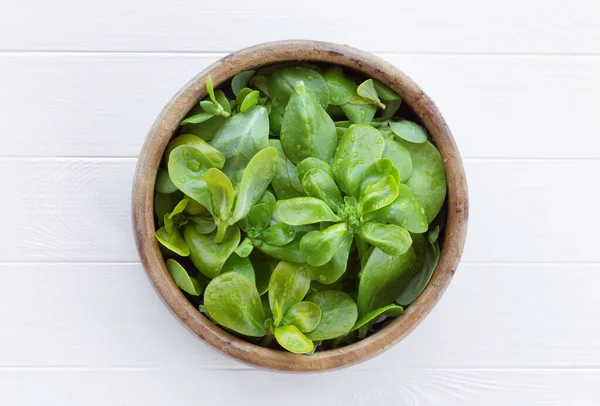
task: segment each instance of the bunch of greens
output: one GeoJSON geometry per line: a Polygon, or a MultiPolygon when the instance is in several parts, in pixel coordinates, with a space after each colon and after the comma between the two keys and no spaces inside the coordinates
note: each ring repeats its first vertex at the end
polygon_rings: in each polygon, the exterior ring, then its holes
{"type": "Polygon", "coordinates": [[[440,254],[437,238],[444,221],[442,208],[447,191],[443,159],[421,125],[403,118],[412,114],[398,95],[377,80],[362,78],[337,66],[291,65],[285,64],[240,73],[221,89],[214,90],[210,75],[206,81],[208,95],[181,123],[180,132],[169,144],[156,180],[155,209],[158,227],[155,235],[167,257],[167,267],[179,289],[215,323],[232,332],[264,346],[280,346],[289,351],[304,354],[353,342],[380,328],[388,317],[396,317],[421,294],[432,276],[440,254]]]}

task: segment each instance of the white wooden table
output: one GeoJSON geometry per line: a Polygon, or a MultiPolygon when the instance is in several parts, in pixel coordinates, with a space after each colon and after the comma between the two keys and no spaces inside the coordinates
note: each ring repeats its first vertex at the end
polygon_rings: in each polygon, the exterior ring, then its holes
{"type": "Polygon", "coordinates": [[[283,1],[106,0],[93,2],[77,0],[0,0],[0,173],[2,220],[0,243],[0,405],[320,405],[333,406],[444,405],[600,405],[600,262],[598,209],[600,164],[600,2],[594,0],[416,1],[303,0],[294,4],[283,1]],[[185,329],[159,300],[137,259],[130,223],[130,193],[135,159],[150,125],[164,104],[189,78],[226,53],[261,41],[294,38],[317,39],[345,43],[379,54],[413,77],[440,106],[464,156],[471,195],[470,228],[462,264],[442,301],[413,334],[385,354],[363,364],[337,372],[308,375],[281,374],[253,369],[217,353],[185,329]]]}

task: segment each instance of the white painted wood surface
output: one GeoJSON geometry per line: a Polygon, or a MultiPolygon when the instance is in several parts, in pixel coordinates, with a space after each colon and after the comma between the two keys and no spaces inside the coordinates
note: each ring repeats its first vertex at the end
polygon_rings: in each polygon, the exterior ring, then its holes
{"type": "Polygon", "coordinates": [[[597,96],[600,92],[600,2],[590,0],[564,1],[509,0],[501,2],[423,0],[419,2],[304,1],[301,5],[278,1],[107,0],[102,2],[17,0],[0,0],[0,182],[3,186],[3,235],[0,240],[0,405],[150,405],[203,403],[222,405],[374,405],[600,405],[600,252],[597,248],[600,151],[597,96]],[[363,364],[337,372],[307,375],[280,374],[256,370],[224,357],[194,337],[171,314],[152,289],[138,261],[130,226],[130,189],[137,153],[156,114],[185,81],[227,52],[259,42],[287,38],[309,38],[347,43],[381,55],[413,77],[440,106],[464,155],[471,196],[471,220],[464,260],[447,292],[430,316],[405,340],[385,354],[363,364]]]}

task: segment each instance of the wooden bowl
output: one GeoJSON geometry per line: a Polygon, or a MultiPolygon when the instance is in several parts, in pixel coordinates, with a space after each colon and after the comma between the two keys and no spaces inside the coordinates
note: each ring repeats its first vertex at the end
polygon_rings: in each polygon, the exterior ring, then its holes
{"type": "Polygon", "coordinates": [[[466,235],[468,214],[468,191],[461,159],[455,142],[443,118],[430,98],[408,77],[392,65],[371,54],[347,46],[322,42],[293,40],[267,43],[244,49],[224,57],[201,72],[189,82],[169,101],[156,120],[147,137],[140,154],[134,180],[132,202],[134,232],[141,260],[157,291],[176,316],[195,334],[223,353],[249,364],[275,370],[301,372],[330,370],[355,364],[375,356],[401,340],[427,315],[438,301],[451,280],[461,256],[466,235]],[[239,72],[286,61],[310,61],[341,65],[363,73],[382,82],[395,91],[414,112],[431,135],[444,160],[448,185],[447,201],[448,215],[439,263],[427,288],[407,309],[404,314],[376,333],[351,345],[306,356],[264,348],[250,343],[229,333],[212,323],[187,300],[175,284],[168,271],[154,235],[155,229],[153,202],[155,180],[160,161],[166,147],[185,115],[206,95],[205,79],[209,72],[216,87],[239,72]]]}

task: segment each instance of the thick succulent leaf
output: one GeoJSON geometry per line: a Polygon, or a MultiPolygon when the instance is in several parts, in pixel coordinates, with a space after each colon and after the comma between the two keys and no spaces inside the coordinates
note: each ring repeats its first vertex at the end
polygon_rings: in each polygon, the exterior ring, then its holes
{"type": "Polygon", "coordinates": [[[380,180],[384,177],[389,175],[393,177],[396,184],[400,184],[400,175],[398,170],[390,159],[386,158],[381,158],[370,165],[365,171],[362,179],[360,188],[363,190],[380,180]]]}
{"type": "Polygon", "coordinates": [[[353,238],[352,234],[348,233],[339,245],[337,250],[329,262],[321,266],[309,266],[310,271],[314,279],[320,283],[325,284],[332,284],[339,280],[341,276],[345,273],[347,265],[353,238]]]}
{"type": "Polygon", "coordinates": [[[156,180],[155,184],[155,188],[156,192],[166,194],[170,194],[176,192],[178,189],[172,182],[166,169],[159,169],[156,180]]]}
{"type": "Polygon", "coordinates": [[[257,247],[260,251],[276,259],[283,261],[294,263],[304,263],[305,259],[300,250],[299,246],[301,239],[305,234],[297,232],[293,241],[283,246],[278,246],[262,241],[257,247]]]}
{"type": "Polygon", "coordinates": [[[212,320],[225,327],[246,336],[255,337],[261,337],[265,335],[264,323],[266,319],[259,294],[251,280],[240,274],[233,272],[228,272],[214,278],[208,285],[204,294],[204,304],[208,313],[212,320]]]}
{"type": "Polygon", "coordinates": [[[360,84],[356,90],[356,93],[362,98],[367,100],[373,104],[385,110],[386,105],[382,103],[374,86],[373,79],[368,79],[360,84]]]}
{"type": "Polygon", "coordinates": [[[235,115],[228,120],[219,130],[215,135],[211,142],[212,146],[220,151],[225,156],[226,160],[223,170],[229,177],[233,177],[234,173],[246,167],[255,154],[268,147],[269,124],[267,108],[261,106],[255,106],[255,107],[235,115]]]}
{"type": "Polygon", "coordinates": [[[398,197],[398,186],[393,176],[387,175],[375,182],[360,191],[359,212],[363,214],[375,211],[392,203],[398,197]]]}
{"type": "Polygon", "coordinates": [[[298,163],[297,168],[297,172],[299,181],[301,182],[305,174],[311,169],[315,168],[319,169],[323,171],[333,178],[333,172],[329,164],[317,158],[310,157],[305,159],[298,163]]]}
{"type": "Polygon", "coordinates": [[[392,304],[405,288],[412,277],[420,269],[420,264],[414,249],[412,246],[404,254],[397,256],[392,256],[386,254],[378,248],[374,248],[368,257],[361,271],[357,300],[358,312],[361,318],[376,309],[392,304]]]}
{"type": "Polygon", "coordinates": [[[267,147],[257,153],[249,162],[244,172],[239,186],[239,190],[235,207],[230,223],[232,224],[247,216],[250,210],[262,197],[274,176],[278,161],[278,153],[276,149],[272,147],[267,147]]]}
{"type": "Polygon", "coordinates": [[[282,222],[292,225],[299,225],[312,224],[322,222],[336,222],[341,220],[330,208],[324,201],[313,197],[299,197],[291,199],[278,201],[276,205],[275,216],[282,222]]]}
{"type": "Polygon", "coordinates": [[[208,234],[212,232],[216,229],[216,225],[213,218],[211,217],[196,216],[192,216],[188,219],[195,224],[195,228],[199,233],[204,234],[208,234]]]}
{"type": "Polygon", "coordinates": [[[384,224],[372,222],[361,224],[358,231],[361,238],[368,243],[378,248],[388,255],[401,255],[408,250],[412,243],[412,239],[409,232],[405,229],[399,226],[392,224],[384,224]]]}
{"type": "Polygon", "coordinates": [[[328,107],[330,96],[329,86],[323,77],[316,71],[312,69],[298,66],[291,66],[287,67],[281,67],[275,70],[269,78],[268,85],[268,93],[271,98],[274,105],[283,116],[289,100],[294,92],[295,86],[299,81],[303,81],[308,90],[315,95],[319,102],[320,106],[324,109],[328,107]]]}
{"type": "Polygon", "coordinates": [[[164,225],[163,219],[166,214],[170,213],[177,204],[182,198],[182,194],[180,192],[176,193],[171,193],[167,194],[159,193],[155,193],[154,200],[154,211],[157,218],[160,226],[164,225]]]}
{"type": "Polygon", "coordinates": [[[257,231],[261,231],[265,229],[269,226],[273,212],[272,208],[268,204],[264,203],[260,203],[253,206],[250,211],[247,217],[245,217],[239,224],[248,224],[241,227],[247,232],[252,228],[257,231]]]}
{"type": "Polygon", "coordinates": [[[256,281],[254,269],[252,264],[249,258],[245,257],[239,257],[234,251],[229,257],[224,264],[221,273],[230,272],[235,272],[240,274],[246,277],[251,280],[254,285],[256,281]]]}
{"type": "Polygon", "coordinates": [[[337,148],[332,165],[332,170],[336,181],[341,190],[347,194],[354,197],[358,197],[360,186],[365,170],[374,162],[380,159],[384,149],[384,140],[382,135],[374,128],[368,125],[351,125],[344,134],[337,148]]]}
{"type": "Polygon", "coordinates": [[[388,222],[403,227],[411,233],[423,233],[427,231],[428,227],[428,222],[424,210],[416,199],[407,185],[402,184],[398,185],[398,197],[389,205],[366,216],[367,221],[376,221],[384,223],[388,222]]]}
{"type": "Polygon", "coordinates": [[[231,85],[232,90],[233,94],[237,96],[238,93],[244,88],[246,88],[251,79],[256,72],[253,70],[247,70],[249,71],[244,71],[237,74],[232,78],[231,85]]]}
{"type": "Polygon", "coordinates": [[[279,137],[281,132],[281,127],[283,119],[283,115],[276,108],[272,108],[269,114],[269,130],[270,134],[274,136],[279,137]]]}
{"type": "Polygon", "coordinates": [[[183,266],[173,259],[168,259],[166,263],[168,270],[177,286],[184,291],[189,294],[195,296],[199,296],[202,292],[202,287],[199,281],[195,278],[190,276],[187,272],[183,266]]]}
{"type": "Polygon", "coordinates": [[[274,332],[277,342],[285,349],[293,353],[300,354],[304,354],[311,353],[314,348],[314,343],[310,340],[294,325],[284,325],[276,328],[274,332]]]}
{"type": "Polygon", "coordinates": [[[205,175],[205,181],[211,193],[211,197],[214,216],[224,220],[228,219],[231,213],[233,207],[234,195],[234,191],[233,186],[225,174],[218,169],[214,168],[210,168],[205,175]]]}
{"type": "Polygon", "coordinates": [[[315,95],[308,90],[303,81],[299,81],[296,86],[283,115],[280,138],[282,145],[287,157],[296,164],[308,157],[315,157],[327,162],[331,161],[335,151],[337,142],[337,136],[334,123],[331,118],[320,105],[315,95]]]}
{"type": "Polygon", "coordinates": [[[389,125],[394,134],[406,141],[413,143],[423,143],[427,141],[427,132],[425,128],[414,122],[406,120],[401,120],[397,121],[390,121],[389,125]]]}
{"type": "Polygon", "coordinates": [[[376,91],[379,97],[383,100],[389,101],[394,100],[401,100],[399,96],[391,89],[379,81],[377,80],[373,80],[373,84],[376,91]]]}
{"type": "Polygon", "coordinates": [[[328,85],[330,93],[330,104],[335,105],[342,105],[349,102],[352,98],[356,90],[356,85],[352,79],[344,75],[342,69],[338,66],[333,66],[324,71],[323,76],[328,85]]]}
{"type": "Polygon", "coordinates": [[[350,331],[356,322],[358,317],[357,306],[353,299],[346,292],[332,290],[315,292],[309,295],[305,300],[315,303],[321,309],[322,313],[321,321],[316,329],[305,335],[310,339],[314,341],[327,340],[342,336],[350,331]]]}
{"type": "Polygon", "coordinates": [[[198,202],[190,198],[189,198],[186,206],[184,212],[189,215],[194,216],[198,215],[205,214],[207,213],[207,209],[198,202]]]}
{"type": "Polygon", "coordinates": [[[408,150],[398,142],[392,138],[386,137],[385,133],[391,133],[390,129],[387,127],[384,129],[380,129],[380,133],[384,134],[385,148],[382,157],[390,159],[399,172],[400,174],[400,182],[405,183],[412,173],[412,159],[408,150]]]}
{"type": "Polygon", "coordinates": [[[271,275],[268,292],[270,305],[274,318],[275,326],[279,326],[284,316],[293,305],[302,301],[308,290],[310,285],[310,274],[306,265],[290,263],[282,261],[277,266],[271,275]]]}
{"type": "Polygon", "coordinates": [[[342,243],[349,233],[347,224],[343,222],[333,225],[321,231],[314,230],[307,233],[302,239],[300,243],[300,249],[308,264],[315,266],[322,266],[329,262],[333,257],[342,243]]]}
{"type": "Polygon", "coordinates": [[[439,152],[431,142],[425,142],[421,144],[416,144],[403,141],[402,145],[408,149],[411,155],[413,165],[413,169],[410,177],[407,183],[411,190],[413,195],[419,202],[425,211],[429,223],[431,223],[438,213],[444,202],[447,188],[444,162],[439,152]]]}
{"type": "Polygon", "coordinates": [[[178,228],[173,228],[171,232],[167,232],[166,228],[164,226],[157,230],[155,234],[157,239],[163,246],[167,248],[171,251],[181,256],[185,257],[190,255],[190,250],[188,246],[182,237],[180,232],[178,228]]]}
{"type": "Polygon", "coordinates": [[[383,112],[381,116],[376,120],[380,121],[385,121],[391,119],[396,113],[400,107],[402,103],[402,99],[398,99],[384,102],[386,104],[386,108],[383,112]]]}
{"type": "Polygon", "coordinates": [[[358,338],[364,338],[366,335],[369,329],[379,318],[383,316],[390,317],[397,317],[403,314],[404,309],[402,307],[395,304],[390,304],[390,305],[380,308],[374,310],[368,313],[359,319],[351,330],[359,330],[358,338]]]}
{"type": "Polygon", "coordinates": [[[252,252],[254,248],[254,245],[252,241],[249,237],[245,237],[243,241],[237,247],[234,252],[239,256],[243,258],[245,258],[249,256],[252,252]]]}
{"type": "MultiPolygon", "coordinates": [[[[256,282],[256,286],[258,291],[261,296],[267,292],[269,285],[270,279],[275,267],[271,261],[263,261],[254,265],[254,269],[256,282]]],[[[270,314],[270,308],[269,311],[270,314]]]]}
{"type": "Polygon", "coordinates": [[[335,182],[327,173],[317,168],[313,168],[305,173],[302,179],[302,185],[305,192],[308,196],[317,198],[325,202],[333,210],[337,212],[343,204],[342,195],[335,182]]]}
{"type": "Polygon", "coordinates": [[[195,224],[191,223],[184,227],[183,232],[183,237],[190,250],[190,258],[195,266],[201,273],[212,279],[220,273],[226,261],[238,246],[240,241],[240,229],[236,226],[232,226],[227,229],[223,241],[219,243],[215,242],[216,236],[216,232],[209,234],[201,234],[196,228],[195,224]]]}
{"type": "Polygon", "coordinates": [[[255,106],[258,102],[260,97],[259,91],[255,90],[256,91],[252,91],[247,95],[245,96],[241,104],[240,105],[240,112],[244,112],[255,106]]]}
{"type": "Polygon", "coordinates": [[[183,145],[177,147],[171,152],[168,165],[169,174],[173,183],[185,194],[198,202],[212,212],[212,208],[211,195],[205,181],[205,174],[208,169],[214,167],[214,163],[209,159],[199,150],[191,146],[183,145]]]}
{"type": "Polygon", "coordinates": [[[437,241],[432,243],[427,240],[426,245],[425,258],[422,266],[416,275],[412,277],[408,285],[395,301],[402,306],[408,306],[422,293],[428,284],[434,272],[440,257],[440,250],[437,241]]]}
{"type": "Polygon", "coordinates": [[[209,111],[204,111],[204,112],[188,117],[185,119],[181,121],[180,125],[193,124],[198,124],[206,121],[214,117],[216,115],[215,114],[209,111]]]}
{"type": "Polygon", "coordinates": [[[342,105],[341,104],[341,109],[349,120],[350,121],[355,124],[366,124],[370,123],[373,119],[377,110],[377,107],[371,104],[357,104],[347,103],[342,105]]]}
{"type": "MultiPolygon", "coordinates": [[[[217,115],[210,119],[201,123],[195,124],[189,124],[181,126],[181,134],[192,134],[197,136],[206,141],[210,141],[219,129],[229,118],[219,115],[217,115]]],[[[222,90],[216,90],[215,95],[216,99],[226,112],[230,114],[231,112],[231,108],[228,100],[222,90]]],[[[192,109],[188,115],[188,117],[194,115],[203,113],[203,109],[198,105],[192,109]]]]}
{"type": "Polygon", "coordinates": [[[285,223],[278,223],[274,225],[267,228],[261,235],[262,240],[267,243],[272,245],[279,246],[283,246],[293,241],[296,235],[296,231],[294,227],[285,223]]]}
{"type": "Polygon", "coordinates": [[[273,179],[271,184],[279,200],[303,196],[303,189],[298,177],[297,168],[290,159],[286,156],[280,141],[275,139],[270,139],[268,144],[278,150],[278,165],[273,179]]]}
{"type": "Polygon", "coordinates": [[[281,325],[294,325],[303,333],[307,333],[313,331],[320,323],[322,315],[321,309],[313,302],[304,301],[295,304],[287,312],[282,320],[281,325]]]}

